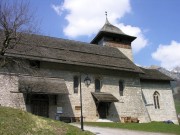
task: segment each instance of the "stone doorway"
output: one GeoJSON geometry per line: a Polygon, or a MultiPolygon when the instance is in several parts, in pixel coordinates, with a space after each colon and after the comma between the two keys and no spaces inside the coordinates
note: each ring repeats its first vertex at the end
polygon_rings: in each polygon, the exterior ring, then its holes
{"type": "Polygon", "coordinates": [[[33,114],[44,117],[49,117],[49,98],[47,94],[35,94],[31,96],[31,110],[32,114],[33,114]]]}
{"type": "Polygon", "coordinates": [[[108,112],[108,105],[109,107],[108,103],[102,102],[101,101],[98,105],[97,110],[99,115],[99,119],[100,118],[104,119],[107,118],[108,112]]]}

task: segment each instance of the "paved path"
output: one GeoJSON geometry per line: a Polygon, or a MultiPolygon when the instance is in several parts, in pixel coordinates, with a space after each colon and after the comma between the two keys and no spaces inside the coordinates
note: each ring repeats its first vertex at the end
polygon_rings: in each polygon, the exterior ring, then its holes
{"type": "MultiPolygon", "coordinates": [[[[84,130],[86,130],[90,131],[95,134],[98,135],[172,135],[174,134],[170,134],[156,133],[149,132],[135,131],[123,129],[107,128],[99,127],[88,126],[84,126],[84,130]]],[[[80,125],[78,124],[71,123],[73,124],[70,124],[76,126],[80,128],[80,125]]]]}

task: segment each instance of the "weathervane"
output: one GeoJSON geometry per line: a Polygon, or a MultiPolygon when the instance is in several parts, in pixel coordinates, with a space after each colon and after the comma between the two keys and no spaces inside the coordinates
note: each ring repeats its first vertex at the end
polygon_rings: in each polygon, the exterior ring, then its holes
{"type": "Polygon", "coordinates": [[[106,20],[106,24],[110,24],[109,23],[107,16],[107,11],[105,11],[106,20]]]}
{"type": "Polygon", "coordinates": [[[107,17],[107,11],[105,11],[106,19],[107,17]]]}

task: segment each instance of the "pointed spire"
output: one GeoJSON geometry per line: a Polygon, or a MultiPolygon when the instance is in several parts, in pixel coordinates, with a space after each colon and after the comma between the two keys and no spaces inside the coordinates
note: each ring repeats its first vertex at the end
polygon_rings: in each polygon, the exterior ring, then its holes
{"type": "Polygon", "coordinates": [[[110,24],[107,17],[107,11],[105,11],[106,19],[105,25],[106,24],[110,24]]]}

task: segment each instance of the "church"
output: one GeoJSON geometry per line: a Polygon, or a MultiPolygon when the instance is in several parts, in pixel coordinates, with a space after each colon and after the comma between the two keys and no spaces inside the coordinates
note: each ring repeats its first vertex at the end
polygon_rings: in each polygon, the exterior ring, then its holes
{"type": "MultiPolygon", "coordinates": [[[[82,110],[83,120],[89,122],[95,122],[101,119],[103,119],[115,122],[134,122],[145,123],[153,121],[165,121],[170,120],[177,124],[178,123],[170,81],[173,79],[154,69],[145,69],[134,64],[131,43],[137,38],[128,35],[112,24],[107,19],[104,25],[91,42],[87,43],[76,41],[39,35],[29,35],[25,34],[24,37],[15,48],[7,50],[5,54],[8,58],[12,58],[20,61],[24,63],[24,68],[15,64],[9,66],[13,70],[0,69],[0,105],[18,108],[40,116],[47,117],[67,122],[79,121],[82,110]],[[23,70],[26,68],[31,68],[33,73],[23,70]]],[[[1,35],[0,42],[2,45],[2,40],[3,36],[1,35]]]]}

